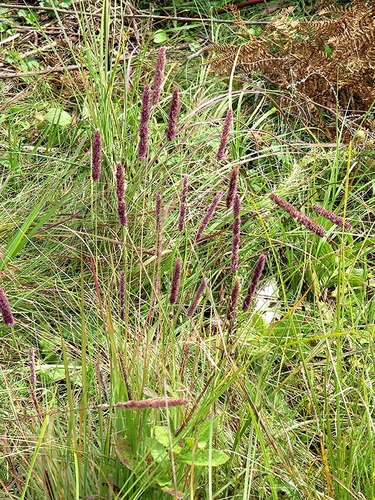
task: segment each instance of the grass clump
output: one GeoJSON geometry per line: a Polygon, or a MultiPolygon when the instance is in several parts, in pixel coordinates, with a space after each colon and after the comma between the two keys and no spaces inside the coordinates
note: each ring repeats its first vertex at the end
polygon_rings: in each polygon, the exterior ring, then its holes
{"type": "MultiPolygon", "coordinates": [[[[99,28],[84,10],[76,18],[86,26],[80,49],[85,62],[81,77],[86,87],[67,98],[57,93],[54,80],[35,81],[32,94],[19,98],[19,109],[5,108],[6,146],[2,160],[1,202],[3,211],[1,276],[14,320],[1,327],[0,432],[3,455],[0,459],[0,480],[6,498],[302,498],[372,498],[374,493],[373,418],[374,350],[373,205],[370,151],[355,142],[320,144],[309,130],[293,131],[269,91],[249,85],[229,89],[208,76],[207,68],[194,58],[180,67],[172,56],[177,37],[166,52],[145,38],[136,52],[133,37],[124,35],[113,58],[108,50],[115,5],[104,4],[99,28]],[[53,108],[74,108],[74,124],[64,125],[55,120],[44,129],[33,128],[22,141],[21,115],[30,116],[31,100],[47,95],[53,108]]],[[[77,48],[71,47],[71,57],[77,57],[77,48]]]]}

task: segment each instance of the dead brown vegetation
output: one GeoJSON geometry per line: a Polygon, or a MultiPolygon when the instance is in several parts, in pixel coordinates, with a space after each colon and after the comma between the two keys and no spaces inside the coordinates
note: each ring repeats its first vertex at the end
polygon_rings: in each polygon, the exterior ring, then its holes
{"type": "Polygon", "coordinates": [[[355,113],[359,116],[367,111],[375,99],[375,3],[371,1],[356,0],[346,8],[332,6],[323,8],[308,20],[296,20],[292,18],[293,8],[285,9],[270,22],[260,36],[249,35],[250,39],[242,45],[226,44],[214,44],[208,49],[212,55],[210,62],[212,71],[228,76],[234,68],[236,73],[248,76],[257,73],[276,88],[284,90],[283,94],[293,98],[288,102],[293,102],[292,112],[304,112],[315,125],[327,124],[324,110],[348,115],[355,113]]]}

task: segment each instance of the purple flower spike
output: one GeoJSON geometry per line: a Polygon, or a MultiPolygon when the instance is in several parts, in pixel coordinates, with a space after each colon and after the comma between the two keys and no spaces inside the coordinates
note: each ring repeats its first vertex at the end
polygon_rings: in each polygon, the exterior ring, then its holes
{"type": "Polygon", "coordinates": [[[126,226],[127,225],[127,221],[126,206],[125,201],[121,200],[123,201],[118,202],[118,213],[119,221],[122,226],[126,226]]]}
{"type": "Polygon", "coordinates": [[[318,214],[324,217],[332,222],[336,225],[342,228],[349,230],[353,229],[352,228],[351,224],[339,216],[319,205],[314,204],[312,207],[318,214]]]}
{"type": "Polygon", "coordinates": [[[228,311],[227,316],[228,321],[234,322],[235,318],[236,319],[239,296],[241,285],[240,279],[238,278],[237,278],[233,287],[231,294],[229,307],[228,311]]]}
{"type": "Polygon", "coordinates": [[[216,157],[219,162],[224,156],[225,151],[227,143],[233,117],[233,113],[231,109],[229,109],[226,115],[226,116],[222,133],[219,148],[216,157]]]}
{"type": "Polygon", "coordinates": [[[274,193],[270,193],[269,197],[273,202],[279,206],[297,220],[308,229],[316,234],[321,237],[325,237],[325,230],[320,226],[312,221],[310,218],[299,211],[292,205],[284,200],[274,193]]]}
{"type": "Polygon", "coordinates": [[[14,326],[15,321],[12,312],[8,299],[5,292],[3,288],[0,287],[0,310],[5,324],[10,327],[14,326]]]}
{"type": "Polygon", "coordinates": [[[218,192],[215,196],[213,201],[209,207],[204,217],[201,222],[196,234],[195,241],[199,241],[202,235],[204,230],[212,218],[212,217],[221,198],[223,193],[222,192],[218,192]]]}
{"type": "Polygon", "coordinates": [[[207,284],[207,279],[203,278],[196,293],[195,294],[192,302],[187,312],[187,316],[191,318],[193,315],[195,311],[199,301],[202,295],[207,284]]]}
{"type": "Polygon", "coordinates": [[[92,177],[93,181],[98,181],[100,177],[101,172],[102,150],[102,142],[101,133],[99,129],[97,129],[94,134],[92,144],[92,177]]]}
{"type": "Polygon", "coordinates": [[[158,52],[157,60],[155,70],[155,74],[153,86],[152,103],[154,105],[156,105],[159,99],[162,85],[164,78],[164,73],[166,62],[166,47],[161,47],[158,52]]]}
{"type": "Polygon", "coordinates": [[[117,163],[116,174],[116,190],[117,200],[120,201],[124,199],[125,192],[125,188],[124,171],[122,164],[119,162],[117,163]]]}
{"type": "Polygon", "coordinates": [[[126,207],[124,199],[125,192],[125,188],[124,173],[122,164],[120,162],[117,164],[116,177],[116,191],[118,206],[118,214],[120,223],[122,226],[126,226],[127,222],[126,207]]]}
{"type": "Polygon", "coordinates": [[[250,283],[247,294],[244,300],[243,306],[243,310],[245,313],[248,309],[251,303],[259,281],[262,275],[266,260],[265,254],[261,254],[259,257],[252,274],[251,282],[250,283]]]}
{"type": "Polygon", "coordinates": [[[232,206],[235,195],[237,191],[238,173],[238,168],[237,166],[233,168],[231,175],[228,191],[226,201],[226,205],[228,209],[232,206]]]}

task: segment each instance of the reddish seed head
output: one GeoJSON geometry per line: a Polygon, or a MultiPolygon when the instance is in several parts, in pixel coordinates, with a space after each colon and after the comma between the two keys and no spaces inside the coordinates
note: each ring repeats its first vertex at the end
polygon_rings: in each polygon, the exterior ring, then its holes
{"type": "Polygon", "coordinates": [[[139,130],[139,139],[138,154],[138,158],[141,159],[146,157],[148,144],[147,143],[148,135],[149,131],[148,124],[150,116],[151,110],[151,92],[149,86],[145,86],[142,97],[142,103],[141,116],[139,130]]]}
{"type": "Polygon", "coordinates": [[[0,310],[5,324],[10,327],[14,326],[15,321],[12,312],[8,299],[5,292],[3,288],[0,287],[0,310]]]}
{"type": "Polygon", "coordinates": [[[127,221],[126,206],[125,201],[119,201],[118,204],[118,213],[119,221],[122,226],[126,226],[127,225],[127,221]]]}
{"type": "Polygon", "coordinates": [[[175,88],[172,95],[167,128],[166,135],[168,141],[172,141],[176,135],[177,127],[177,122],[179,113],[181,108],[179,94],[179,89],[175,88]]]}
{"type": "Polygon", "coordinates": [[[151,92],[150,88],[147,84],[144,88],[142,96],[141,120],[141,125],[143,124],[147,124],[150,118],[151,112],[151,92]]]}
{"type": "Polygon", "coordinates": [[[245,313],[248,309],[251,303],[259,281],[262,275],[266,260],[265,254],[261,254],[259,257],[255,267],[253,271],[251,280],[246,297],[245,297],[243,305],[243,310],[245,313]]]}
{"type": "Polygon", "coordinates": [[[233,117],[233,113],[231,109],[228,109],[226,116],[220,142],[219,148],[216,157],[219,162],[224,156],[225,151],[227,143],[233,117]]]}
{"type": "Polygon", "coordinates": [[[352,228],[351,224],[339,216],[319,205],[314,204],[312,207],[319,215],[321,215],[332,222],[336,225],[340,227],[344,228],[348,230],[351,230],[352,228]]]}
{"type": "Polygon", "coordinates": [[[118,205],[118,213],[120,224],[124,227],[127,223],[126,207],[124,199],[125,192],[125,188],[124,173],[123,168],[120,162],[117,164],[116,177],[116,190],[118,205]]]}
{"type": "Polygon", "coordinates": [[[92,144],[92,177],[93,181],[98,181],[100,177],[101,172],[102,150],[102,141],[100,129],[96,129],[94,134],[92,144]]]}
{"type": "Polygon", "coordinates": [[[215,195],[215,196],[213,201],[209,207],[205,215],[202,220],[195,237],[196,241],[199,241],[202,235],[204,230],[210,221],[222,196],[223,193],[219,192],[215,195]]]}
{"type": "Polygon", "coordinates": [[[120,201],[124,199],[125,189],[124,170],[122,165],[119,161],[117,164],[116,173],[116,192],[118,201],[120,201]]]}
{"type": "Polygon", "coordinates": [[[191,318],[193,315],[195,311],[199,301],[202,295],[207,283],[207,279],[203,278],[196,293],[195,294],[192,302],[187,312],[187,316],[191,318]]]}
{"type": "Polygon", "coordinates": [[[238,278],[237,278],[233,287],[231,294],[229,307],[227,315],[227,319],[232,322],[236,319],[237,309],[240,291],[241,285],[240,279],[238,278]]]}
{"type": "Polygon", "coordinates": [[[140,127],[139,132],[139,138],[138,155],[138,159],[142,159],[146,157],[148,146],[148,134],[149,130],[147,125],[145,125],[140,127]]]}
{"type": "Polygon", "coordinates": [[[228,209],[232,206],[235,195],[237,191],[238,171],[238,166],[234,167],[232,171],[226,200],[226,205],[228,209]]]}
{"type": "Polygon", "coordinates": [[[152,101],[153,105],[156,105],[159,99],[162,85],[164,77],[164,73],[166,62],[166,47],[161,47],[158,52],[157,60],[155,70],[155,75],[154,79],[153,88],[152,101]]]}
{"type": "MultiPolygon", "coordinates": [[[[143,400],[131,400],[124,402],[119,402],[115,403],[114,407],[122,409],[131,409],[164,408],[182,406],[189,404],[189,400],[181,398],[150,398],[143,400]]],[[[106,409],[110,408],[108,404],[100,405],[99,404],[99,408],[106,409]]]]}
{"type": "Polygon", "coordinates": [[[269,197],[273,202],[279,206],[297,220],[308,229],[316,234],[321,237],[325,237],[325,230],[320,226],[312,221],[310,218],[299,211],[292,205],[284,200],[280,197],[274,193],[270,193],[269,197]]]}

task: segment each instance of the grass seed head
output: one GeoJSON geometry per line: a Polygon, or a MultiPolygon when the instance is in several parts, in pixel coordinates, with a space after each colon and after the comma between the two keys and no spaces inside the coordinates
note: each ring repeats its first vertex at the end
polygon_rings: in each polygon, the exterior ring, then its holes
{"type": "Polygon", "coordinates": [[[180,284],[182,272],[182,259],[178,257],[176,260],[174,267],[172,279],[171,283],[170,304],[174,304],[176,303],[178,299],[178,295],[180,284]]]}
{"type": "Polygon", "coordinates": [[[92,144],[92,177],[93,181],[98,181],[100,177],[101,172],[102,152],[102,139],[100,129],[96,129],[94,133],[92,144]]]}
{"type": "Polygon", "coordinates": [[[312,232],[321,237],[325,237],[325,230],[320,226],[314,222],[307,216],[301,212],[297,210],[294,206],[287,202],[276,194],[272,193],[268,196],[273,202],[279,206],[295,219],[303,225],[312,232]]]}
{"type": "Polygon", "coordinates": [[[180,101],[179,93],[179,89],[176,87],[173,91],[170,107],[166,135],[168,141],[172,141],[177,133],[177,121],[181,106],[180,101]]]}
{"type": "Polygon", "coordinates": [[[205,229],[212,218],[217,206],[219,203],[223,193],[222,192],[218,192],[215,196],[205,215],[202,220],[200,225],[197,231],[195,239],[197,241],[199,241],[203,233],[204,229],[205,229]]]}
{"type": "Polygon", "coordinates": [[[116,171],[116,193],[118,201],[122,201],[124,198],[125,193],[125,189],[124,170],[122,165],[119,161],[117,164],[116,171]]]}
{"type": "Polygon", "coordinates": [[[8,326],[10,327],[14,326],[15,321],[13,315],[8,299],[4,290],[1,286],[0,289],[0,308],[4,323],[8,326]]]}
{"type": "Polygon", "coordinates": [[[125,227],[127,223],[126,206],[124,198],[125,192],[125,188],[124,173],[122,164],[120,162],[117,164],[116,177],[116,192],[118,204],[118,213],[120,224],[125,227]]]}
{"type": "Polygon", "coordinates": [[[228,189],[226,201],[226,205],[228,209],[232,206],[235,195],[237,191],[238,173],[238,166],[234,167],[231,174],[230,181],[228,189]]]}
{"type": "Polygon", "coordinates": [[[312,207],[318,214],[324,217],[332,222],[336,225],[342,228],[349,230],[353,229],[350,223],[346,221],[341,217],[328,210],[321,206],[316,204],[315,203],[312,207]]]}
{"type": "Polygon", "coordinates": [[[259,281],[262,275],[264,268],[266,260],[266,256],[262,253],[259,257],[254,269],[252,275],[251,281],[245,298],[243,304],[243,311],[245,312],[248,310],[251,303],[259,281]]]}
{"type": "MultiPolygon", "coordinates": [[[[131,400],[124,402],[117,402],[114,406],[115,408],[124,409],[143,409],[154,408],[152,409],[183,406],[189,404],[190,401],[188,399],[180,398],[149,398],[142,400],[131,400]]],[[[100,408],[108,408],[108,405],[100,405],[100,408]]]]}
{"type": "Polygon", "coordinates": [[[231,294],[230,298],[230,302],[228,311],[227,316],[228,321],[233,322],[235,321],[237,314],[237,310],[239,298],[240,291],[241,287],[241,283],[239,278],[238,277],[235,281],[231,294]]]}
{"type": "Polygon", "coordinates": [[[221,137],[219,148],[216,157],[219,162],[224,156],[225,151],[227,143],[233,117],[233,113],[231,109],[228,109],[225,120],[221,137]]]}
{"type": "Polygon", "coordinates": [[[126,205],[124,200],[122,200],[118,202],[118,210],[117,208],[118,213],[119,221],[122,226],[126,226],[127,224],[127,218],[126,209],[126,205]]]}
{"type": "Polygon", "coordinates": [[[153,105],[156,105],[159,99],[164,78],[164,74],[166,62],[166,47],[161,47],[158,52],[156,65],[155,68],[155,73],[153,85],[152,102],[153,105]]]}
{"type": "Polygon", "coordinates": [[[204,277],[201,282],[195,294],[192,302],[187,312],[187,316],[191,318],[193,315],[195,311],[201,297],[207,284],[207,279],[204,277]]]}

